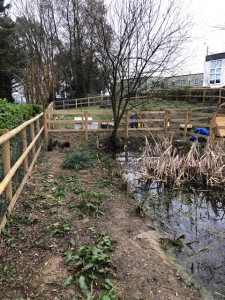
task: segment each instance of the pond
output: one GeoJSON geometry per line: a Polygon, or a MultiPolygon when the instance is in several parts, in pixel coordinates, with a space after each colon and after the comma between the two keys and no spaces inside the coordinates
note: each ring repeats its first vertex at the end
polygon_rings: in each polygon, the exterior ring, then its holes
{"type": "Polygon", "coordinates": [[[192,187],[187,190],[165,188],[162,184],[155,184],[147,186],[137,181],[135,174],[140,168],[140,163],[134,159],[141,155],[136,153],[123,152],[118,155],[117,159],[123,167],[124,171],[124,176],[128,181],[131,192],[139,202],[145,203],[151,213],[159,230],[164,232],[167,237],[173,240],[179,239],[179,236],[183,238],[183,246],[180,252],[176,252],[176,258],[186,271],[186,275],[200,287],[207,294],[206,299],[225,299],[225,196],[222,192],[198,190],[192,187]]]}

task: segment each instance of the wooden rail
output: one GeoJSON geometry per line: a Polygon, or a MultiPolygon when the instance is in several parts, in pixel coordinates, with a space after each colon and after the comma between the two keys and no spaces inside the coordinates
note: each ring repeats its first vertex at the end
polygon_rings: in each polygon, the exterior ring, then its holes
{"type": "MultiPolygon", "coordinates": [[[[154,88],[148,91],[147,90],[134,96],[129,99],[132,101],[139,101],[147,99],[156,98],[167,100],[170,98],[173,98],[177,100],[186,98],[187,101],[190,101],[194,99],[199,99],[203,104],[208,99],[215,101],[215,105],[220,104],[225,101],[225,88],[209,88],[205,87],[197,88],[187,88],[177,87],[175,88],[166,88],[162,89],[154,88]]],[[[97,96],[81,98],[60,100],[55,100],[54,103],[56,109],[66,109],[79,108],[91,106],[95,105],[106,106],[104,107],[110,106],[111,102],[110,100],[110,96],[101,95],[97,96]]]]}
{"type": "Polygon", "coordinates": [[[2,147],[3,176],[3,178],[0,184],[0,195],[2,199],[4,192],[7,210],[5,211],[3,216],[0,220],[0,232],[5,227],[7,220],[8,216],[12,210],[17,200],[20,195],[25,184],[36,160],[40,152],[43,141],[41,135],[45,127],[41,125],[41,121],[43,124],[43,112],[35,117],[14,129],[10,131],[6,129],[2,129],[0,132],[0,147],[2,147]],[[12,151],[10,144],[10,141],[15,137],[19,138],[19,142],[22,146],[22,152],[19,157],[13,165],[11,165],[12,151]],[[23,168],[23,178],[20,180],[18,188],[14,186],[14,176],[21,165],[23,168]],[[30,134],[30,141],[29,143],[27,137],[28,133],[28,129],[30,134]],[[30,154],[31,158],[30,163],[28,159],[28,154],[30,154]]]}
{"type": "MultiPolygon", "coordinates": [[[[132,111],[135,115],[135,121],[131,120],[131,112],[127,111],[122,120],[118,129],[119,131],[124,133],[125,137],[129,137],[129,132],[136,131],[160,131],[165,135],[172,131],[175,132],[179,132],[186,139],[189,134],[188,129],[189,123],[194,127],[199,127],[214,128],[215,123],[212,126],[213,114],[217,107],[201,107],[198,112],[196,109],[170,109],[154,111],[132,111]],[[181,123],[183,126],[183,131],[178,130],[181,123]],[[134,121],[136,125],[133,129],[131,125],[134,121]],[[211,113],[203,111],[211,110],[211,113]]],[[[68,110],[70,109],[61,110],[51,109],[46,110],[45,115],[45,142],[48,142],[48,134],[52,132],[83,132],[86,141],[88,138],[88,134],[92,132],[110,132],[113,128],[113,113],[111,109],[97,110],[68,110]],[[105,127],[101,124],[106,124],[106,129],[105,127]]],[[[212,129],[212,137],[208,135],[207,139],[215,139],[215,133],[212,129]]],[[[199,137],[199,135],[192,133],[193,136],[199,137]]]]}

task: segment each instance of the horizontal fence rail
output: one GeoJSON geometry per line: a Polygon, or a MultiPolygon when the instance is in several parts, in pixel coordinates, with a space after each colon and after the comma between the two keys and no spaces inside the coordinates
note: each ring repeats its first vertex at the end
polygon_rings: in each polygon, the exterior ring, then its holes
{"type": "Polygon", "coordinates": [[[1,151],[0,166],[1,175],[0,190],[0,233],[6,224],[8,215],[10,214],[16,202],[19,197],[37,158],[40,152],[43,141],[42,135],[44,128],[43,112],[35,117],[25,122],[16,128],[10,131],[7,129],[0,130],[0,147],[1,151]]]}
{"type": "MultiPolygon", "coordinates": [[[[172,109],[153,111],[127,111],[121,121],[119,126],[118,131],[124,133],[125,137],[129,137],[129,132],[138,131],[156,131],[164,133],[166,135],[171,132],[179,133],[184,136],[185,141],[190,134],[190,130],[199,127],[209,128],[210,132],[210,136],[205,136],[206,139],[214,140],[216,135],[215,111],[217,110],[217,106],[211,106],[207,107],[202,107],[199,109],[172,109]]],[[[47,142],[49,133],[54,132],[83,132],[86,141],[88,138],[88,134],[92,132],[108,132],[112,131],[114,126],[113,117],[113,113],[111,109],[97,110],[84,110],[66,109],[57,110],[52,108],[45,111],[45,141],[47,142]]],[[[192,131],[191,135],[197,138],[201,136],[200,135],[192,131]]]]}
{"type": "MultiPolygon", "coordinates": [[[[215,105],[220,104],[225,101],[225,88],[209,88],[205,87],[199,88],[174,88],[170,88],[153,88],[152,90],[148,90],[142,91],[131,97],[130,98],[131,101],[142,101],[146,99],[156,98],[164,100],[169,100],[171,99],[179,101],[179,99],[188,101],[192,101],[196,100],[205,103],[209,101],[213,102],[215,105]]],[[[74,109],[91,106],[98,105],[103,108],[110,108],[111,106],[110,96],[106,95],[98,95],[100,96],[87,97],[83,98],[71,99],[65,99],[63,100],[57,99],[54,101],[55,109],[74,109]]],[[[126,94],[123,98],[126,99],[126,94]]]]}

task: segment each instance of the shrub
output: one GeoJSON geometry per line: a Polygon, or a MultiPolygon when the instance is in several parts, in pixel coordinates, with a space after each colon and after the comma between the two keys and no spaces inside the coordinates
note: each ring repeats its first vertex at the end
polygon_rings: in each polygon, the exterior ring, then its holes
{"type": "Polygon", "coordinates": [[[61,165],[63,169],[70,169],[79,170],[89,168],[93,166],[93,164],[95,156],[94,151],[86,149],[80,148],[78,148],[67,156],[61,165]]]}
{"type": "Polygon", "coordinates": [[[42,112],[42,106],[40,105],[26,104],[15,104],[9,103],[5,100],[4,99],[0,99],[0,129],[2,129],[6,128],[10,130],[18,126],[25,121],[30,119],[39,113],[42,112]]]}

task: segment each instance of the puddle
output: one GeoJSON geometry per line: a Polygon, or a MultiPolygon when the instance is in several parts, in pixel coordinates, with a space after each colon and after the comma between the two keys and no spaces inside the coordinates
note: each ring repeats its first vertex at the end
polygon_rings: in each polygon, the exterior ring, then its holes
{"type": "Polygon", "coordinates": [[[173,239],[185,234],[184,245],[181,252],[177,254],[177,259],[187,271],[192,279],[213,295],[209,299],[225,299],[225,197],[224,193],[210,192],[198,190],[191,188],[187,191],[182,191],[178,189],[169,190],[164,188],[163,185],[153,185],[147,188],[137,181],[134,173],[140,169],[140,163],[134,160],[141,155],[136,153],[123,152],[118,155],[117,159],[124,168],[124,175],[129,183],[131,191],[134,193],[138,201],[146,201],[151,210],[160,230],[173,239]]]}

